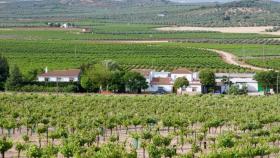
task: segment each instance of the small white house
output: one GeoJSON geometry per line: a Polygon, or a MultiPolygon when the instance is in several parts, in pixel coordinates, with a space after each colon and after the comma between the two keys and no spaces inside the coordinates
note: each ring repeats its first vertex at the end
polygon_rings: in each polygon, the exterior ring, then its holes
{"type": "Polygon", "coordinates": [[[39,75],[38,77],[38,81],[41,82],[78,82],[79,80],[80,75],[81,71],[80,69],[76,69],[62,70],[57,70],[48,72],[47,67],[45,73],[39,75]]]}
{"type": "Polygon", "coordinates": [[[224,80],[226,79],[230,81],[232,84],[237,85],[238,85],[240,89],[244,86],[246,86],[248,90],[249,93],[257,93],[258,91],[258,83],[255,79],[254,81],[254,73],[217,73],[215,74],[216,78],[216,83],[221,86],[221,93],[223,93],[227,91],[228,86],[224,84],[224,80]]]}

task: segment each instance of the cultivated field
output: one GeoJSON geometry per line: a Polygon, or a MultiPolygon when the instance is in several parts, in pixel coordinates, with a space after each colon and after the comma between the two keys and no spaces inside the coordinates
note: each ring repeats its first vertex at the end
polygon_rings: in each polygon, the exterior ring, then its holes
{"type": "Polygon", "coordinates": [[[148,25],[132,24],[128,25],[124,24],[98,24],[93,26],[85,27],[94,29],[92,33],[81,33],[81,29],[77,28],[63,29],[59,28],[41,27],[33,27],[11,28],[0,29],[0,39],[9,39],[32,40],[94,40],[156,40],[185,40],[193,42],[201,42],[205,43],[209,42],[214,43],[222,43],[226,42],[231,43],[259,43],[259,42],[275,44],[279,44],[280,41],[277,40],[280,36],[270,35],[266,34],[248,33],[226,33],[203,31],[172,32],[165,32],[154,30],[158,27],[161,27],[161,25],[148,25]]]}
{"type": "Polygon", "coordinates": [[[206,31],[213,32],[230,33],[248,33],[263,34],[280,35],[280,31],[276,32],[266,32],[267,29],[271,29],[274,27],[272,26],[265,26],[259,27],[261,26],[255,27],[187,27],[181,26],[183,27],[168,27],[158,28],[155,30],[164,31],[173,31],[175,32],[180,31],[178,32],[187,31],[206,31]]]}
{"type": "Polygon", "coordinates": [[[140,44],[134,43],[135,44],[127,43],[109,43],[87,42],[52,41],[28,41],[6,40],[0,40],[0,50],[8,59],[11,65],[17,64],[21,69],[24,72],[37,68],[45,68],[46,66],[50,69],[79,68],[82,64],[102,61],[108,59],[116,60],[124,69],[141,68],[151,68],[159,70],[171,70],[177,67],[185,67],[197,70],[203,68],[208,68],[215,69],[218,71],[226,71],[230,70],[241,71],[245,70],[236,66],[227,64],[221,59],[217,53],[205,50],[201,50],[194,48],[189,48],[189,44],[171,43],[156,43],[152,44],[144,43],[140,44]]]}
{"type": "MultiPolygon", "coordinates": [[[[280,107],[277,103],[277,96],[265,97],[231,96],[153,96],[103,96],[95,95],[91,96],[43,95],[21,94],[0,94],[0,119],[2,135],[7,135],[9,140],[27,145],[26,149],[21,152],[22,157],[28,155],[33,151],[28,149],[31,144],[42,144],[42,148],[35,150],[50,157],[58,152],[60,156],[69,154],[78,155],[84,158],[91,157],[105,156],[111,152],[118,151],[118,156],[122,153],[137,151],[137,157],[142,158],[145,152],[146,157],[153,157],[157,155],[177,157],[182,154],[189,154],[184,157],[202,157],[206,158],[221,157],[261,157],[267,155],[271,158],[279,157],[280,137],[280,107]],[[22,136],[27,134],[31,139],[23,141],[22,136]],[[49,142],[49,147],[45,144],[49,142]],[[107,150],[109,144],[110,148],[107,150]]],[[[6,153],[7,157],[15,157],[18,153],[14,148],[6,153]]],[[[128,157],[123,155],[120,157],[128,157]]]]}

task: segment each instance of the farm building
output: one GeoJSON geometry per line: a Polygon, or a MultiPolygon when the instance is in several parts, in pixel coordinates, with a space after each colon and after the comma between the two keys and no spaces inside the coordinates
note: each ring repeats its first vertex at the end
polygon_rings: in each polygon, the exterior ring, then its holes
{"type": "Polygon", "coordinates": [[[41,82],[78,82],[79,80],[80,75],[81,71],[80,69],[76,69],[62,70],[57,70],[48,72],[47,67],[44,73],[39,75],[38,77],[38,81],[41,82]]]}
{"type": "Polygon", "coordinates": [[[254,73],[217,73],[215,74],[216,78],[216,82],[217,84],[220,88],[220,93],[225,93],[229,87],[229,85],[224,82],[229,81],[231,84],[236,85],[241,89],[242,88],[245,86],[246,86],[249,93],[255,93],[259,92],[259,85],[257,81],[255,80],[254,79],[254,73]]]}
{"type": "Polygon", "coordinates": [[[181,88],[176,92],[182,94],[186,93],[193,94],[200,94],[202,91],[202,86],[199,80],[199,73],[197,72],[193,72],[187,69],[183,68],[178,68],[180,69],[173,70],[171,73],[171,77],[174,83],[176,79],[180,77],[184,77],[189,81],[189,85],[190,86],[181,88]]]}
{"type": "Polygon", "coordinates": [[[173,84],[170,72],[161,71],[161,72],[152,71],[150,72],[149,83],[149,87],[147,91],[152,92],[168,93],[172,93],[173,91],[173,84]]]}
{"type": "Polygon", "coordinates": [[[188,79],[189,83],[190,83],[188,87],[183,87],[185,88],[180,89],[180,93],[201,93],[201,85],[199,81],[198,74],[197,72],[194,73],[184,68],[180,68],[171,72],[167,72],[163,71],[158,72],[154,70],[148,69],[135,69],[131,70],[141,74],[145,77],[149,85],[149,88],[145,91],[154,93],[155,92],[159,92],[164,93],[162,92],[168,93],[172,93],[174,89],[173,85],[176,79],[180,77],[184,77],[188,79]]]}
{"type": "Polygon", "coordinates": [[[171,78],[169,77],[161,78],[163,77],[155,77],[150,81],[150,85],[148,89],[149,92],[159,92],[164,93],[162,92],[171,93],[173,92],[173,83],[171,78]]]}

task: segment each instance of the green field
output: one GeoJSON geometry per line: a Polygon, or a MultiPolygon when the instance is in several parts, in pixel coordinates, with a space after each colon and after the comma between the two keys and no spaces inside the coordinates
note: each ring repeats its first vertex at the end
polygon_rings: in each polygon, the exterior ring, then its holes
{"type": "MultiPolygon", "coordinates": [[[[212,52],[194,49],[195,48],[210,48],[222,50],[230,52],[240,57],[257,56],[262,56],[263,45],[259,45],[215,44],[189,43],[169,43],[147,44],[133,44],[105,43],[85,41],[52,40],[48,41],[22,40],[0,40],[0,52],[8,58],[11,65],[17,64],[23,72],[37,68],[44,68],[47,66],[51,69],[77,68],[82,64],[96,61],[96,62],[108,59],[117,60],[124,69],[141,68],[153,68],[159,70],[171,70],[177,67],[186,67],[195,70],[206,68],[210,68],[216,71],[245,71],[241,68],[226,64],[222,61],[218,55],[212,52]]],[[[254,59],[254,63],[250,58],[245,60],[253,65],[279,69],[279,64],[276,58],[274,63],[267,59],[266,65],[261,59],[254,59]]],[[[274,45],[265,45],[265,56],[279,55],[279,47],[274,45]]]]}
{"type": "Polygon", "coordinates": [[[160,70],[170,70],[179,67],[186,67],[194,69],[208,68],[220,70],[222,71],[233,70],[239,71],[241,68],[224,63],[216,53],[208,51],[191,48],[186,44],[174,43],[146,44],[131,44],[107,43],[79,42],[51,41],[28,41],[6,40],[0,40],[0,52],[7,57],[11,65],[17,64],[23,72],[37,68],[43,68],[47,66],[51,69],[76,68],[85,63],[110,59],[117,61],[124,69],[139,68],[154,68],[160,70]]]}
{"type": "Polygon", "coordinates": [[[197,48],[208,48],[222,50],[229,52],[239,57],[253,57],[272,56],[280,56],[280,47],[277,45],[271,45],[253,44],[224,44],[198,43],[187,43],[187,45],[197,48]]]}
{"type": "Polygon", "coordinates": [[[232,43],[269,43],[274,44],[280,43],[280,41],[272,40],[280,37],[273,35],[250,34],[230,33],[208,32],[164,32],[156,31],[155,28],[163,27],[160,25],[155,25],[133,24],[115,24],[101,23],[97,23],[93,26],[88,27],[93,28],[93,32],[85,34],[81,33],[81,29],[65,29],[37,28],[6,28],[0,29],[0,39],[14,39],[37,40],[185,40],[193,42],[201,42],[208,43],[206,42],[217,43],[225,42],[232,43]]]}
{"type": "Polygon", "coordinates": [[[275,58],[271,57],[273,58],[257,59],[250,59],[246,60],[246,62],[252,65],[263,67],[270,68],[278,70],[280,70],[280,58],[275,58]]]}
{"type": "MultiPolygon", "coordinates": [[[[40,141],[44,142],[49,141],[49,147],[43,145],[39,151],[46,151],[52,144],[51,138],[56,142],[52,147],[59,148],[59,153],[64,153],[66,147],[68,152],[84,158],[90,157],[97,158],[101,155],[105,156],[112,152],[118,151],[122,158],[130,158],[124,153],[129,151],[132,152],[136,149],[138,157],[142,158],[144,152],[151,157],[153,154],[168,155],[172,150],[172,157],[181,158],[186,158],[179,156],[186,153],[205,158],[222,157],[251,157],[268,155],[271,157],[279,157],[280,125],[279,127],[280,119],[279,115],[280,111],[280,107],[277,103],[277,96],[264,97],[234,96],[178,96],[172,95],[168,96],[115,96],[87,95],[80,96],[56,95],[12,94],[0,94],[0,119],[0,123],[3,134],[8,135],[10,140],[16,142],[15,136],[22,142],[24,142],[21,137],[27,133],[32,141],[26,141],[27,147],[40,141]],[[138,141],[142,144],[137,147],[138,141]]],[[[56,154],[52,152],[41,152],[49,157],[56,154]]],[[[30,154],[30,149],[23,150],[22,155],[30,154]]],[[[15,151],[11,151],[9,157],[17,155],[15,151]]],[[[134,154],[131,158],[136,158],[134,154]]]]}
{"type": "MultiPolygon", "coordinates": [[[[258,66],[276,69],[279,69],[279,59],[269,60],[270,58],[265,61],[258,59],[246,59],[249,57],[268,57],[280,55],[280,47],[277,45],[268,45],[265,41],[270,41],[277,36],[253,34],[233,34],[213,32],[174,32],[164,33],[153,30],[160,25],[132,24],[123,24],[101,23],[97,22],[92,25],[94,32],[89,34],[81,33],[81,29],[67,29],[35,28],[6,28],[0,29],[0,53],[8,57],[11,64],[16,64],[21,67],[24,72],[36,68],[43,68],[47,66],[51,69],[76,68],[85,63],[95,61],[100,61],[106,59],[112,59],[118,61],[124,69],[139,68],[154,68],[160,70],[169,70],[178,67],[187,67],[193,69],[210,68],[219,71],[244,71],[243,69],[223,63],[217,55],[210,52],[205,52],[190,49],[187,47],[202,48],[209,48],[227,51],[245,59],[249,63],[258,66]],[[173,43],[151,44],[100,44],[99,40],[167,40],[173,40],[173,43]],[[246,44],[242,41],[254,41],[261,44],[246,44]],[[184,40],[196,43],[179,42],[174,40],[184,40]],[[223,44],[228,42],[233,44],[223,44]],[[221,43],[218,41],[225,41],[221,43]]],[[[79,25],[88,25],[87,21],[79,25]]]]}

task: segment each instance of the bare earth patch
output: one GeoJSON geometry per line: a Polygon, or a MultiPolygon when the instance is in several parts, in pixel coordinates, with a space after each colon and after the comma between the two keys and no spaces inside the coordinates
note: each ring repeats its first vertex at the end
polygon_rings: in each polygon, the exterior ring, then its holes
{"type": "Polygon", "coordinates": [[[266,29],[271,29],[274,27],[272,26],[251,27],[188,27],[182,26],[184,27],[168,27],[158,28],[155,30],[164,31],[200,31],[218,32],[227,33],[252,33],[263,34],[280,35],[280,31],[276,32],[265,32],[266,29]]]}

